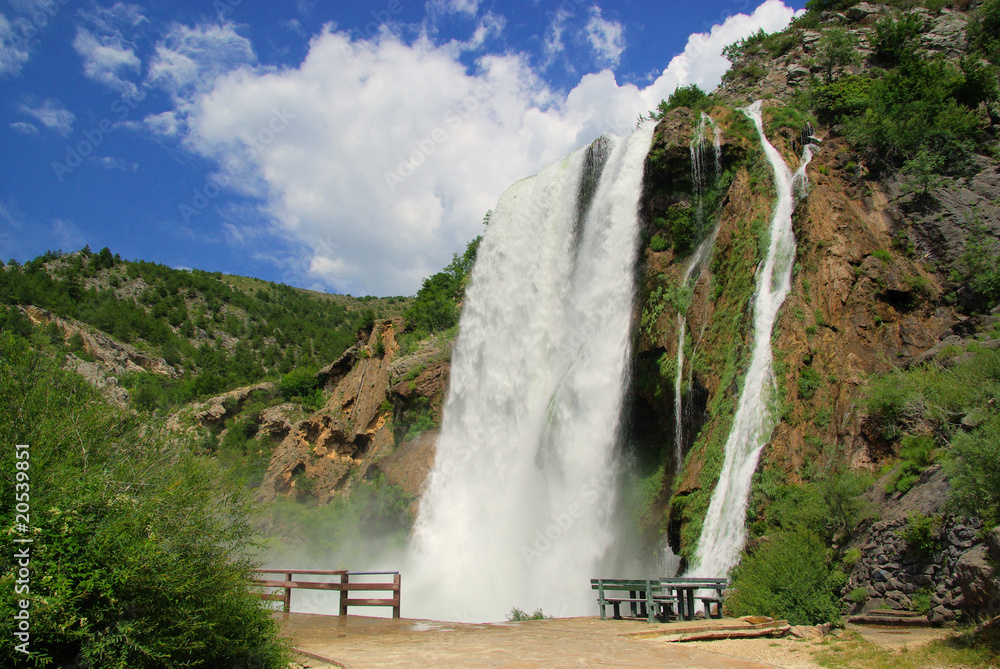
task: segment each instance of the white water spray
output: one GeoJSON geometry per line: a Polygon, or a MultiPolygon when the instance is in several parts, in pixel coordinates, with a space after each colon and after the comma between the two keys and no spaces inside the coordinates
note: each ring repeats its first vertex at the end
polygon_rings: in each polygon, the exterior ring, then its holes
{"type": "Polygon", "coordinates": [[[805,170],[815,146],[806,144],[797,172],[793,175],[778,152],[766,138],[762,125],[760,100],[744,110],[756,126],[761,143],[774,174],[777,197],[770,225],[770,241],[766,259],[758,272],[754,306],[754,330],[752,355],[725,450],[723,467],[708,510],[697,549],[693,576],[724,577],[737,562],[745,540],[745,515],[751,481],[761,451],[777,422],[772,411],[774,388],[772,364],[771,333],[776,316],[790,288],[795,251],[792,217],[795,201],[795,185],[805,180],[805,170]]]}
{"type": "Polygon", "coordinates": [[[625,139],[608,136],[508,188],[493,212],[466,296],[452,362],[450,386],[434,465],[428,480],[413,533],[406,577],[404,615],[448,620],[499,621],[515,606],[530,611],[539,607],[552,616],[593,614],[589,581],[614,556],[612,516],[617,495],[616,446],[630,354],[630,334],[639,226],[637,214],[645,159],[655,126],[647,122],[625,139]]]}

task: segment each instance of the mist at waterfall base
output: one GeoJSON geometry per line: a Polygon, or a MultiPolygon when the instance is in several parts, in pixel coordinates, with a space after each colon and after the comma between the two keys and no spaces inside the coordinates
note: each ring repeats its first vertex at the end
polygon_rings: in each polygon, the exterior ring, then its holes
{"type": "MultiPolygon", "coordinates": [[[[349,496],[335,496],[325,505],[289,500],[274,501],[267,509],[262,530],[268,538],[266,550],[261,556],[263,567],[281,569],[349,570],[353,572],[376,571],[401,571],[411,524],[408,508],[412,500],[397,488],[379,478],[357,481],[349,496]]],[[[339,592],[296,589],[292,591],[291,612],[337,615],[340,607],[339,592]]],[[[390,617],[391,609],[384,607],[351,608],[350,614],[377,617],[390,617]]],[[[339,582],[339,577],[297,576],[296,580],[339,582]]],[[[386,582],[386,577],[373,577],[367,580],[386,582]]],[[[382,597],[387,593],[374,592],[371,596],[382,597]]],[[[361,581],[362,577],[352,577],[353,581],[361,581]]],[[[275,574],[278,581],[284,576],[275,574]]]]}
{"type": "Polygon", "coordinates": [[[499,621],[514,607],[558,616],[594,614],[589,578],[639,570],[638,557],[627,553],[636,543],[621,535],[635,526],[618,516],[622,505],[622,479],[627,473],[618,449],[622,404],[628,380],[635,273],[639,233],[638,209],[645,161],[655,124],[643,123],[628,137],[605,136],[506,190],[493,212],[464,301],[435,462],[425,488],[404,573],[403,616],[449,620],[499,621]]]}
{"type": "Polygon", "coordinates": [[[709,577],[723,577],[737,563],[745,540],[745,517],[751,481],[761,451],[777,422],[773,404],[775,391],[772,364],[771,333],[779,310],[790,289],[795,250],[792,216],[796,199],[796,186],[805,181],[805,169],[816,146],[807,142],[797,171],[792,175],[780,154],[768,141],[762,128],[761,105],[759,101],[744,110],[754,123],[767,158],[772,168],[777,194],[770,226],[770,240],[766,258],[758,273],[753,309],[754,315],[753,345],[751,357],[729,436],[725,445],[723,466],[706,515],[691,575],[709,577]]]}

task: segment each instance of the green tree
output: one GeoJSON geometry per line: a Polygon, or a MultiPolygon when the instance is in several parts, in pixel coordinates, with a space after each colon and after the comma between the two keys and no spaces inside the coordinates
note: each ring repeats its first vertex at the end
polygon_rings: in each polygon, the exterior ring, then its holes
{"type": "Polygon", "coordinates": [[[823,70],[825,83],[830,84],[834,79],[835,70],[857,64],[861,61],[857,51],[858,43],[855,37],[842,28],[831,28],[824,31],[818,43],[816,57],[817,63],[823,70]]]}

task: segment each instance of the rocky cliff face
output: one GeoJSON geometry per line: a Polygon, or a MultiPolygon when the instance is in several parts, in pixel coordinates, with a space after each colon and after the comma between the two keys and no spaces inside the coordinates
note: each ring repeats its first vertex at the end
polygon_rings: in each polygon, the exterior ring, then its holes
{"type": "MultiPolygon", "coordinates": [[[[897,171],[870,172],[838,126],[808,128],[822,141],[808,168],[809,189],[794,215],[797,249],[793,288],[780,313],[772,339],[780,398],[780,421],[762,455],[757,471],[774,470],[792,484],[835,462],[874,472],[893,461],[896,447],[865,417],[863,392],[870,375],[960,354],[970,346],[997,347],[993,316],[971,316],[955,273],[974,233],[1000,239],[996,159],[975,154],[964,174],[938,180],[922,195],[897,171]]],[[[748,354],[753,283],[762,249],[758,239],[774,198],[759,147],[735,108],[764,97],[765,130],[788,164],[797,165],[805,119],[796,105],[810,78],[821,75],[815,52],[824,30],[836,26],[859,40],[861,57],[840,74],[857,74],[869,67],[868,37],[890,8],[862,3],[839,14],[826,14],[816,29],[791,29],[780,56],[764,50],[736,64],[712,99],[720,103],[705,110],[721,128],[722,170],[705,229],[718,225],[712,260],[704,264],[689,295],[681,291],[681,279],[693,255],[671,240],[670,222],[694,206],[690,147],[698,116],[683,107],[667,113],[659,123],[646,170],[646,245],[640,263],[642,286],[637,312],[636,371],[630,413],[631,442],[649,454],[674,451],[674,381],[679,307],[687,309],[686,358],[692,362],[682,387],[685,465],[679,473],[667,457],[658,501],[660,525],[675,552],[690,555],[721,464],[721,454],[748,354]]],[[[885,512],[843,538],[862,553],[843,595],[864,588],[866,595],[858,610],[883,605],[909,609],[925,591],[948,592],[931,596],[931,619],[943,622],[965,614],[980,615],[997,598],[989,558],[990,545],[972,520],[943,514],[949,485],[941,472],[920,481],[908,495],[927,497],[921,511],[939,518],[932,550],[918,556],[903,538],[914,497],[883,494],[877,503],[885,512]]],[[[937,14],[917,10],[925,29],[919,39],[924,50],[954,61],[965,55],[967,14],[946,9],[937,14]]],[[[983,108],[981,127],[991,133],[997,109],[983,108]]]]}
{"type": "Polygon", "coordinates": [[[128,391],[118,385],[118,376],[134,372],[146,372],[177,378],[177,371],[161,358],[140,350],[134,346],[118,341],[97,329],[70,318],[61,318],[46,310],[34,306],[18,307],[34,325],[55,328],[63,342],[68,342],[75,338],[79,340],[79,354],[68,353],[64,362],[66,368],[81,374],[89,383],[100,390],[111,401],[120,406],[126,405],[129,398],[128,391]]]}
{"type": "Polygon", "coordinates": [[[397,339],[403,324],[401,318],[376,323],[368,335],[346,351],[343,356],[320,371],[319,376],[330,396],[324,407],[291,426],[272,456],[258,494],[262,501],[267,502],[279,496],[312,496],[324,504],[335,495],[348,493],[355,479],[382,472],[390,483],[401,486],[410,495],[418,496],[433,459],[435,429],[413,432],[404,428],[413,421],[408,413],[419,406],[426,412],[425,420],[439,424],[449,367],[440,350],[431,341],[410,355],[402,355],[397,339]]]}

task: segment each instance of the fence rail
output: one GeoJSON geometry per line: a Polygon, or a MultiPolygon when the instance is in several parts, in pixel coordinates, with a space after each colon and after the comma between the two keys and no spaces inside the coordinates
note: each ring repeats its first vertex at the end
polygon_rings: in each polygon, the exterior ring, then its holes
{"type": "Polygon", "coordinates": [[[399,572],[350,572],[346,570],[261,569],[256,569],[252,571],[260,576],[255,579],[257,584],[265,588],[276,588],[284,591],[280,592],[261,593],[260,598],[269,601],[282,601],[284,613],[290,612],[292,589],[306,589],[336,591],[340,591],[340,616],[347,616],[349,606],[358,606],[373,607],[381,606],[392,607],[392,618],[400,618],[400,608],[401,580],[399,572]],[[295,575],[340,576],[339,582],[304,581],[293,580],[295,575]],[[392,576],[392,583],[350,581],[352,576],[392,576]],[[350,598],[351,591],[364,592],[391,592],[390,598],[350,598]],[[262,576],[266,574],[284,574],[284,580],[275,580],[262,576]]]}

